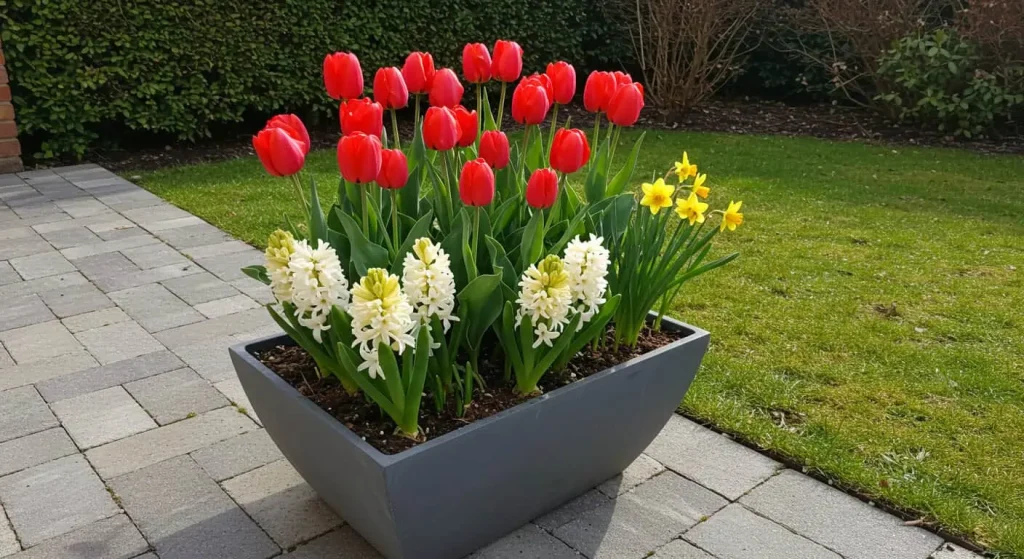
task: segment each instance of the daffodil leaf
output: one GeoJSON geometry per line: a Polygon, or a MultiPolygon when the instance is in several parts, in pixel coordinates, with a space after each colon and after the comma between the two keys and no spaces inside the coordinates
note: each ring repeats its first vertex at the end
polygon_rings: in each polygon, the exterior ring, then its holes
{"type": "Polygon", "coordinates": [[[265,267],[261,265],[252,265],[254,266],[243,267],[241,270],[243,274],[266,285],[270,285],[271,281],[265,267]]]}
{"type": "Polygon", "coordinates": [[[625,163],[608,184],[605,194],[608,196],[615,196],[621,194],[633,175],[637,162],[638,157],[646,132],[644,132],[637,139],[625,163]]]}

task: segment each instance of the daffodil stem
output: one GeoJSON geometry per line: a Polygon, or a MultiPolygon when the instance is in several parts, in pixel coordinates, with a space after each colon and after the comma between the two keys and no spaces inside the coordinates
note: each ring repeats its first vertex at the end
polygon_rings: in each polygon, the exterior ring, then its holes
{"type": "Polygon", "coordinates": [[[391,120],[393,131],[394,138],[393,139],[393,144],[396,149],[401,150],[400,136],[399,131],[396,110],[392,108],[390,111],[391,113],[391,120]]]}
{"type": "Polygon", "coordinates": [[[549,132],[549,140],[547,146],[549,152],[553,143],[553,137],[555,133],[557,126],[557,120],[559,105],[558,103],[554,103],[553,112],[552,110],[551,128],[549,132]]]}
{"type": "Polygon", "coordinates": [[[502,81],[500,92],[500,97],[499,106],[496,125],[497,123],[498,130],[501,130],[502,126],[503,111],[505,102],[506,95],[506,91],[507,83],[502,81]]]}
{"type": "Polygon", "coordinates": [[[369,227],[368,198],[365,185],[358,185],[360,192],[362,211],[362,225],[364,236],[369,240],[369,227]]]}

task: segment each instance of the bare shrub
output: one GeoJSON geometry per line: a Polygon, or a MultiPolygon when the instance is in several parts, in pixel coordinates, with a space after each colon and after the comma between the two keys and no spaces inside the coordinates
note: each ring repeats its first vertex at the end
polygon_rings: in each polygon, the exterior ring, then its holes
{"type": "Polygon", "coordinates": [[[1024,66],[1024,0],[977,0],[972,2],[958,14],[957,23],[961,35],[977,45],[984,59],[985,65],[996,73],[1002,74],[1019,91],[1024,90],[1024,74],[1021,70],[1024,66]]]}

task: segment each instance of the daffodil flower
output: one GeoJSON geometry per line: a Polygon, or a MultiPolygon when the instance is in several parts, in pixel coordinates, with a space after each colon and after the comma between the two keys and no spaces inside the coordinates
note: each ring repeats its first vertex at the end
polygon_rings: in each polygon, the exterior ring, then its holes
{"type": "Polygon", "coordinates": [[[730,231],[734,231],[737,227],[743,223],[743,215],[740,211],[742,205],[742,201],[737,202],[731,202],[726,210],[723,214],[723,218],[720,227],[720,231],[724,231],[727,227],[730,231]]]}
{"type": "Polygon", "coordinates": [[[697,166],[689,163],[687,152],[683,152],[682,162],[675,162],[674,167],[674,171],[678,177],[680,182],[681,183],[689,177],[695,177],[697,174],[697,166]]]}
{"type": "Polygon", "coordinates": [[[658,178],[654,183],[642,183],[642,190],[644,195],[641,201],[641,205],[649,208],[652,214],[656,215],[662,208],[670,208],[672,205],[672,196],[676,187],[666,184],[662,178],[658,178]]]}
{"type": "Polygon", "coordinates": [[[680,219],[688,220],[691,226],[695,223],[704,223],[705,219],[704,213],[708,207],[708,203],[699,202],[697,196],[697,192],[691,192],[688,198],[684,200],[681,198],[676,200],[676,212],[680,219]]]}
{"type": "Polygon", "coordinates": [[[706,181],[706,174],[700,174],[696,176],[696,177],[692,186],[692,191],[697,194],[700,198],[705,199],[709,196],[710,190],[709,186],[704,186],[704,182],[706,181]]]}

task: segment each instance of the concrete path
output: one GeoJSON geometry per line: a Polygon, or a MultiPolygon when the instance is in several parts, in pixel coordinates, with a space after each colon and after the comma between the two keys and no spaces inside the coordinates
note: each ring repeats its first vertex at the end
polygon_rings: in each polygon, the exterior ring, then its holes
{"type": "MultiPolygon", "coordinates": [[[[270,300],[267,288],[239,273],[239,267],[260,262],[262,253],[98,166],[84,165],[0,176],[0,432],[0,557],[97,559],[330,558],[361,559],[379,556],[319,500],[275,448],[248,404],[227,356],[227,346],[278,330],[260,305],[270,300]]],[[[675,416],[657,440],[626,472],[475,554],[477,558],[756,559],[965,559],[978,557],[878,510],[682,418],[675,416]]]]}

